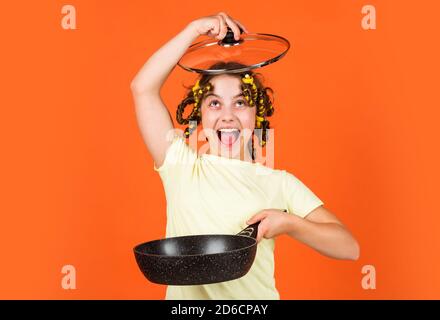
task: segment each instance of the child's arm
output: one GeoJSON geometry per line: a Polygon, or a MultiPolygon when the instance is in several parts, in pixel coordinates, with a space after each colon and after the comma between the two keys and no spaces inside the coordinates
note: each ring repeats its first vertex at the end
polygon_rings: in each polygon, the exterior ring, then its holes
{"type": "Polygon", "coordinates": [[[136,114],[139,126],[145,143],[157,167],[161,166],[164,160],[167,148],[171,143],[167,138],[167,133],[174,129],[172,119],[168,110],[164,104],[160,96],[160,90],[165,81],[182,56],[191,44],[198,36],[204,34],[221,40],[225,37],[227,30],[227,25],[231,28],[238,39],[240,33],[238,25],[245,29],[238,21],[234,21],[224,13],[219,13],[218,15],[206,17],[195,20],[190,23],[178,34],[151,56],[131,82],[131,88],[136,108],[136,114]]]}
{"type": "Polygon", "coordinates": [[[351,260],[358,260],[360,253],[360,248],[358,243],[350,232],[337,218],[337,217],[323,206],[319,206],[306,216],[304,219],[294,215],[290,215],[291,218],[288,224],[288,235],[305,244],[313,248],[322,254],[332,258],[351,260]]]}
{"type": "Polygon", "coordinates": [[[266,238],[272,238],[282,234],[287,234],[297,240],[311,247],[324,255],[338,259],[357,260],[359,257],[359,244],[349,231],[332,213],[322,206],[319,206],[310,213],[304,218],[291,214],[287,214],[279,210],[273,209],[263,210],[251,218],[247,223],[250,224],[260,221],[257,239],[266,238]]]}
{"type": "Polygon", "coordinates": [[[171,116],[160,95],[160,89],[170,73],[178,61],[185,51],[198,35],[190,23],[177,35],[151,56],[138,73],[131,83],[131,89],[135,105],[136,114],[139,127],[144,141],[157,167],[161,166],[164,160],[167,148],[172,143],[167,137],[167,133],[174,129],[171,116]]]}

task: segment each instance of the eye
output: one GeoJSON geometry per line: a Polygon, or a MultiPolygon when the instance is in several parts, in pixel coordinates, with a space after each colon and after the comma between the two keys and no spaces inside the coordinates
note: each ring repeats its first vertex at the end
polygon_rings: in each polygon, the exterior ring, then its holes
{"type": "Polygon", "coordinates": [[[208,106],[213,107],[218,107],[220,106],[220,102],[217,100],[213,100],[209,102],[208,106]]]}
{"type": "Polygon", "coordinates": [[[247,105],[245,100],[240,99],[242,100],[237,100],[237,102],[236,102],[239,107],[243,107],[247,105]]]}

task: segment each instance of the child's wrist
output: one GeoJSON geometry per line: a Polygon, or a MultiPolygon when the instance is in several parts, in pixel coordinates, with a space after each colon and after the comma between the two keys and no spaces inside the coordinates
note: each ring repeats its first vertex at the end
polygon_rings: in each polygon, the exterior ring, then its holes
{"type": "Polygon", "coordinates": [[[201,35],[200,34],[197,27],[196,22],[197,21],[190,21],[192,22],[188,23],[185,29],[195,38],[196,38],[201,35]]]}
{"type": "Polygon", "coordinates": [[[295,214],[285,213],[285,224],[286,228],[285,233],[290,235],[294,235],[298,230],[301,224],[303,219],[295,214]]]}

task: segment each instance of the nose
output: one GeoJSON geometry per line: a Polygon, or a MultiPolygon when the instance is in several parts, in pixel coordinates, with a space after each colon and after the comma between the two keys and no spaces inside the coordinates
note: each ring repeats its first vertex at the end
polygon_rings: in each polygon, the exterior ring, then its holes
{"type": "Polygon", "coordinates": [[[223,108],[223,113],[222,111],[221,119],[220,119],[222,123],[229,123],[234,121],[235,116],[233,112],[230,108],[223,108]]]}

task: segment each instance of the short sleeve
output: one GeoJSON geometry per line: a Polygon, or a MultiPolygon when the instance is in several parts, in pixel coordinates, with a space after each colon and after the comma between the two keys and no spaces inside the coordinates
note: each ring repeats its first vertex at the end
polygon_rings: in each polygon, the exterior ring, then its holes
{"type": "Polygon", "coordinates": [[[153,169],[159,173],[162,178],[165,178],[171,174],[173,174],[183,170],[189,166],[193,166],[196,159],[197,155],[196,151],[186,144],[185,138],[177,134],[174,134],[172,141],[167,150],[164,161],[160,167],[157,167],[154,162],[153,169]]]}
{"type": "Polygon", "coordinates": [[[303,218],[305,217],[312,211],[323,203],[307,186],[296,177],[288,172],[284,170],[284,176],[283,191],[287,207],[289,213],[295,214],[303,218]]]}

